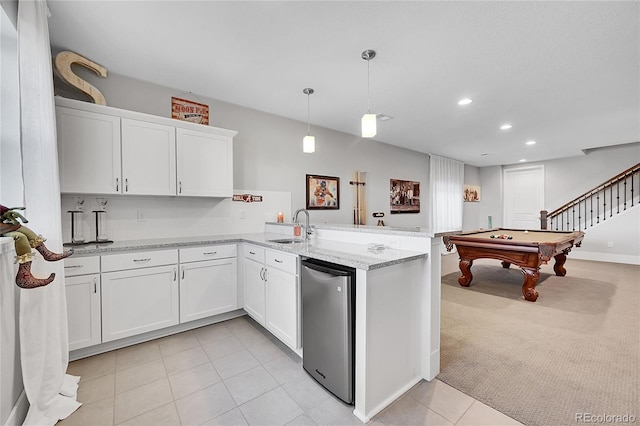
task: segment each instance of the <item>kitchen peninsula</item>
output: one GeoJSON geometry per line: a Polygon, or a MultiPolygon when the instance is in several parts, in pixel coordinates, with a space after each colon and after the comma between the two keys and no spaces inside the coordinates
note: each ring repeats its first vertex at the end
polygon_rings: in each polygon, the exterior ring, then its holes
{"type": "MultiPolygon", "coordinates": [[[[355,415],[365,423],[422,379],[431,380],[439,373],[440,283],[440,239],[419,228],[402,228],[320,224],[312,226],[313,234],[308,241],[294,239],[291,226],[267,223],[264,233],[238,234],[116,242],[108,245],[97,245],[80,247],[65,267],[99,257],[102,270],[102,296],[110,283],[103,276],[132,271],[104,272],[105,265],[121,262],[112,260],[124,256],[126,261],[150,264],[146,271],[158,268],[160,278],[165,275],[170,293],[189,280],[182,267],[207,262],[214,266],[225,266],[227,275],[237,273],[237,289],[224,288],[233,302],[225,304],[226,309],[205,317],[192,316],[183,321],[183,312],[173,313],[175,321],[154,330],[141,329],[140,333],[105,342],[104,322],[101,343],[72,351],[71,358],[78,358],[243,315],[247,312],[256,319],[248,307],[247,283],[251,264],[265,265],[259,271],[277,268],[277,264],[269,262],[269,253],[273,253],[275,261],[286,265],[289,258],[296,260],[288,271],[294,278],[294,299],[297,315],[291,340],[284,340],[279,332],[288,328],[266,319],[263,326],[300,355],[304,352],[299,338],[300,302],[299,262],[301,258],[313,258],[352,267],[356,269],[355,336],[355,415]],[[262,254],[262,264],[246,258],[247,253],[262,254]],[[168,259],[160,266],[150,265],[155,261],[154,253],[168,259]],[[204,261],[196,251],[220,259],[204,261]]],[[[183,311],[182,296],[180,292],[180,304],[175,303],[175,310],[183,311]]]]}

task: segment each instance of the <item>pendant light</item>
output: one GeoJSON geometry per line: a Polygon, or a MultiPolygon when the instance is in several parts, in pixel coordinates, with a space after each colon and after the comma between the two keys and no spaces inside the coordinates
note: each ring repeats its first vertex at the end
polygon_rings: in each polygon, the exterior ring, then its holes
{"type": "Polygon", "coordinates": [[[303,153],[311,153],[315,152],[315,137],[310,134],[310,95],[314,93],[314,89],[310,88],[303,89],[303,93],[308,96],[308,115],[307,120],[308,126],[307,135],[303,139],[303,153]]]}
{"type": "Polygon", "coordinates": [[[376,123],[376,114],[370,113],[369,86],[370,86],[369,69],[369,64],[371,59],[375,58],[376,54],[375,50],[364,50],[361,55],[362,59],[367,60],[367,103],[368,101],[367,109],[367,113],[362,116],[361,124],[362,126],[362,138],[368,138],[373,137],[377,134],[376,123]]]}

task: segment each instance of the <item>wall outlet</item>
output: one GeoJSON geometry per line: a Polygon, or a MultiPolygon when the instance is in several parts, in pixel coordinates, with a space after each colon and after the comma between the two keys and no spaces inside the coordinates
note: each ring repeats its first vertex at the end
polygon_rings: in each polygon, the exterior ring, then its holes
{"type": "Polygon", "coordinates": [[[613,248],[614,247],[614,243],[610,241],[610,242],[607,243],[607,247],[609,248],[613,248]]]}
{"type": "Polygon", "coordinates": [[[137,219],[139,222],[143,222],[146,221],[146,217],[145,213],[141,210],[138,210],[137,213],[137,219]]]}
{"type": "Polygon", "coordinates": [[[240,211],[240,213],[239,218],[242,219],[246,219],[246,212],[247,211],[244,210],[240,211]]]}

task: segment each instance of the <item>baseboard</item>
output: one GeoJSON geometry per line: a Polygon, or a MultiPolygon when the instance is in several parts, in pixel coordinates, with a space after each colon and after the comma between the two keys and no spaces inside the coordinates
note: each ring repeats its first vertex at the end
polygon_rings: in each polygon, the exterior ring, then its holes
{"type": "Polygon", "coordinates": [[[23,390],[18,398],[7,419],[3,426],[18,426],[22,425],[26,417],[29,407],[29,402],[24,389],[23,390]]]}
{"type": "Polygon", "coordinates": [[[575,249],[568,255],[568,259],[589,260],[589,261],[606,262],[628,264],[636,265],[640,265],[640,255],[635,255],[609,254],[601,252],[588,252],[577,249],[575,249]]]}
{"type": "Polygon", "coordinates": [[[366,413],[361,412],[356,409],[354,409],[353,413],[358,419],[364,423],[368,423],[374,416],[383,410],[393,402],[399,398],[408,391],[423,379],[420,377],[416,377],[405,385],[399,389],[379,404],[374,408],[370,410],[366,413]]]}

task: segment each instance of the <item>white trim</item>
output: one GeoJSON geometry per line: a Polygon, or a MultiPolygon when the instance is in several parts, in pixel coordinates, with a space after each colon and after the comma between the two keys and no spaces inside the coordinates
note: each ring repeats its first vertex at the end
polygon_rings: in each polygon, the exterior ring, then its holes
{"type": "Polygon", "coordinates": [[[568,259],[586,260],[590,261],[605,262],[618,263],[636,265],[640,265],[640,255],[609,254],[601,252],[588,252],[578,249],[573,249],[569,255],[568,259]]]}
{"type": "Polygon", "coordinates": [[[26,395],[25,391],[23,389],[3,426],[18,426],[22,425],[27,414],[29,407],[29,402],[26,395]]]}

